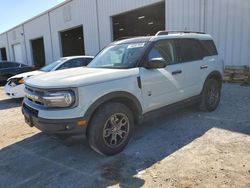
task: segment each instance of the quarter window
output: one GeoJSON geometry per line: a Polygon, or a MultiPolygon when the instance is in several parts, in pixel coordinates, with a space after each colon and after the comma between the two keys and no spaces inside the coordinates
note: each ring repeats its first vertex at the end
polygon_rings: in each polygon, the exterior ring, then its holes
{"type": "Polygon", "coordinates": [[[211,56],[218,55],[218,53],[215,45],[213,41],[211,40],[202,40],[200,41],[205,51],[205,56],[211,56]]]}

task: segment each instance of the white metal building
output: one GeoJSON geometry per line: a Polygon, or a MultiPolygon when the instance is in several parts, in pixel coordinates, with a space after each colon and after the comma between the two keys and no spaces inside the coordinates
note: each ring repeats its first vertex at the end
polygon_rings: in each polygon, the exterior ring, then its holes
{"type": "Polygon", "coordinates": [[[79,54],[94,55],[100,50],[114,40],[120,37],[154,34],[158,29],[175,30],[186,30],[203,31],[210,34],[214,37],[216,43],[219,51],[224,60],[226,65],[250,65],[250,0],[156,0],[69,0],[27,21],[4,33],[0,34],[0,59],[6,59],[14,61],[19,61],[30,65],[34,64],[39,67],[52,61],[62,56],[79,54]]]}

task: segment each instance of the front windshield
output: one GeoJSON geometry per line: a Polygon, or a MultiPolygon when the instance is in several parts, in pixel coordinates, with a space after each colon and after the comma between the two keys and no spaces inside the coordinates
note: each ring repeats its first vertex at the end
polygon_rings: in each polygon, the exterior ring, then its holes
{"type": "Polygon", "coordinates": [[[41,68],[40,70],[46,72],[50,72],[51,71],[64,60],[62,59],[55,61],[41,68]]]}
{"type": "Polygon", "coordinates": [[[145,48],[146,44],[147,43],[133,43],[129,44],[121,44],[110,46],[106,48],[97,55],[87,67],[96,68],[105,68],[124,69],[131,68],[135,67],[145,48]]]}

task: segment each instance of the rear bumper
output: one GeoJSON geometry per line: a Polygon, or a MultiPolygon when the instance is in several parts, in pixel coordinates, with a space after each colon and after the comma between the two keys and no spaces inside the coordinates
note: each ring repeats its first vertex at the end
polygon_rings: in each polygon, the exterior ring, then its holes
{"type": "Polygon", "coordinates": [[[38,112],[37,110],[33,109],[25,104],[26,103],[23,103],[22,112],[24,116],[25,120],[26,123],[31,127],[35,127],[43,132],[50,134],[65,135],[74,135],[83,134],[83,136],[86,132],[87,125],[83,126],[79,126],[78,123],[79,120],[83,120],[83,118],[65,119],[47,119],[41,118],[37,116],[38,112]]]}

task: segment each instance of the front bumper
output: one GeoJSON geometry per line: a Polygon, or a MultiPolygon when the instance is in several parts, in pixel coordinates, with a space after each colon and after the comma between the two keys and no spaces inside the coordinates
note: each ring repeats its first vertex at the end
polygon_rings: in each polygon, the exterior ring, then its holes
{"type": "Polygon", "coordinates": [[[81,120],[83,120],[83,118],[63,119],[46,119],[38,117],[38,111],[30,107],[24,103],[23,102],[22,112],[25,118],[25,122],[31,127],[35,127],[37,128],[43,132],[50,134],[65,135],[76,135],[81,134],[85,135],[86,131],[87,125],[81,125],[81,126],[77,123],[81,120]]]}
{"type": "Polygon", "coordinates": [[[12,98],[23,98],[25,96],[25,92],[24,91],[25,86],[26,85],[22,84],[15,86],[13,86],[9,85],[9,81],[5,86],[4,88],[6,95],[12,98]]]}

